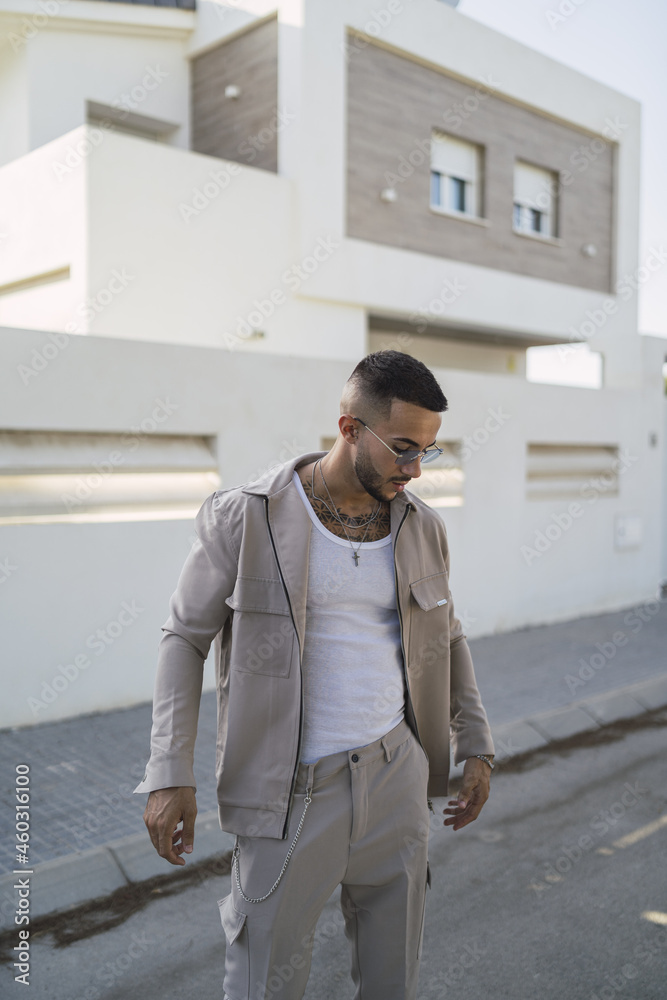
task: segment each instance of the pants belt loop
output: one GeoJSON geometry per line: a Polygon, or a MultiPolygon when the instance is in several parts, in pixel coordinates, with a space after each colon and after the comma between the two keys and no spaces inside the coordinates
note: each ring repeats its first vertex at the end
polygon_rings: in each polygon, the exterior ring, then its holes
{"type": "Polygon", "coordinates": [[[314,762],[307,765],[306,785],[306,789],[312,789],[313,785],[314,777],[315,762],[314,762]]]}
{"type": "Polygon", "coordinates": [[[386,762],[390,762],[392,758],[391,754],[391,750],[386,739],[384,737],[381,739],[381,743],[385,752],[386,762]]]}

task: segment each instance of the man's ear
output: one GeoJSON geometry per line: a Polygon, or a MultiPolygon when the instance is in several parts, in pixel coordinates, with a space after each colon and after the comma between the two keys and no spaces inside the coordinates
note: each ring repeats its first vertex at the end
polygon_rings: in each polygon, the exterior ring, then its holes
{"type": "Polygon", "coordinates": [[[359,429],[356,425],[356,422],[350,419],[351,416],[348,412],[340,415],[339,422],[339,429],[343,438],[349,443],[358,439],[359,429]],[[343,429],[348,427],[347,431],[343,429]]]}

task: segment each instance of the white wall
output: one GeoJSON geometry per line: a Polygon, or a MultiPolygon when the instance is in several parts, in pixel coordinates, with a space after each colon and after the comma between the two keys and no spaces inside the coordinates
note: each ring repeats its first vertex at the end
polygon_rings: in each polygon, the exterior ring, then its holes
{"type": "Polygon", "coordinates": [[[320,302],[301,294],[321,270],[331,266],[339,247],[326,233],[316,236],[306,255],[297,254],[294,227],[294,186],[289,180],[269,172],[127,136],[83,126],[0,170],[0,187],[13,240],[13,255],[0,262],[0,284],[73,261],[73,276],[79,277],[85,259],[88,270],[85,289],[75,280],[0,297],[0,322],[137,339],[330,358],[360,356],[365,338],[365,310],[358,304],[320,302]],[[245,343],[238,337],[255,325],[266,333],[266,339],[245,343]],[[78,206],[71,219],[65,193],[75,192],[78,206]],[[85,228],[80,224],[85,191],[85,228]]]}
{"type": "Polygon", "coordinates": [[[290,181],[272,173],[207,156],[170,149],[129,137],[113,135],[89,157],[91,291],[104,284],[112,269],[124,266],[134,279],[123,294],[92,323],[94,333],[240,349],[331,357],[355,357],[363,344],[364,312],[345,303],[330,304],[302,298],[299,294],[315,275],[291,270],[312,264],[320,271],[330,266],[337,249],[326,244],[327,234],[317,235],[308,251],[308,264],[296,252],[294,233],[294,187],[290,181]],[[236,335],[258,325],[267,334],[265,339],[245,346],[236,335]],[[309,257],[314,252],[322,261],[309,257]]]}
{"type": "Polygon", "coordinates": [[[2,620],[6,643],[4,657],[6,676],[14,676],[11,697],[5,697],[0,712],[0,727],[47,722],[91,712],[121,708],[151,699],[160,627],[168,616],[168,602],[191,544],[192,522],[180,520],[109,524],[64,524],[0,526],[0,553],[15,569],[3,585],[2,620]],[[119,619],[126,626],[110,641],[95,634],[119,619]]]}
{"type": "MultiPolygon", "coordinates": [[[[644,406],[634,391],[602,391],[533,385],[513,376],[435,369],[450,404],[442,425],[442,438],[477,441],[491,409],[504,415],[501,426],[471,452],[465,463],[465,505],[441,511],[450,537],[454,602],[470,637],[633,604],[655,594],[661,571],[661,451],[648,444],[648,434],[664,418],[663,396],[647,393],[644,406]],[[601,495],[592,505],[582,500],[584,511],[541,556],[528,564],[520,551],[567,509],[567,502],[526,501],[524,486],[526,442],[615,443],[634,457],[615,497],[601,495]],[[639,514],[643,520],[644,540],[639,549],[614,550],[612,521],[617,513],[639,514]]],[[[51,341],[47,333],[2,329],[3,365],[0,369],[0,428],[126,432],[150,412],[157,397],[169,399],[174,410],[161,432],[217,435],[222,488],[251,480],[270,465],[319,448],[321,438],[335,435],[340,392],[353,363],[228,351],[100,337],[73,337],[29,384],[24,386],[17,369],[51,341]]],[[[20,725],[132,704],[151,697],[157,644],[192,531],[191,521],[89,524],[0,525],[0,562],[14,567],[2,583],[1,625],[7,663],[13,664],[12,696],[0,725],[20,725]],[[49,707],[34,715],[28,703],[79,653],[92,653],[91,662],[49,707]],[[87,644],[90,635],[116,618],[123,603],[134,601],[145,610],[99,655],[87,644]]]]}
{"type": "Polygon", "coordinates": [[[660,531],[660,452],[648,446],[647,427],[655,424],[656,401],[653,396],[653,413],[639,415],[637,393],[623,390],[595,390],[536,385],[506,376],[435,369],[451,407],[443,419],[442,438],[478,441],[486,436],[479,432],[491,410],[509,418],[474,449],[465,463],[464,507],[443,510],[452,546],[452,585],[455,600],[472,620],[469,634],[483,634],[521,627],[530,623],[555,621],[629,604],[656,591],[660,567],[654,540],[660,531]],[[578,498],[583,511],[537,559],[522,553],[522,546],[535,547],[536,533],[544,530],[566,511],[570,500],[527,500],[525,483],[526,443],[616,444],[634,458],[626,472],[620,476],[618,497],[599,492],[596,501],[578,498]],[[641,514],[645,538],[641,548],[620,552],[614,549],[613,521],[618,513],[641,514]]]}
{"type": "Polygon", "coordinates": [[[0,286],[66,267],[70,267],[70,278],[17,292],[0,296],[0,324],[65,331],[70,323],[81,320],[76,311],[87,295],[88,269],[87,259],[88,225],[85,173],[81,168],[54,172],[54,164],[65,163],[71,143],[65,135],[33,153],[0,167],[0,215],[4,237],[0,262],[0,286]]]}
{"type": "Polygon", "coordinates": [[[0,165],[58,137],[85,122],[85,101],[92,100],[108,104],[127,103],[134,112],[169,120],[182,126],[167,141],[186,148],[189,140],[189,84],[185,45],[195,26],[196,14],[179,9],[83,0],[57,6],[55,13],[37,0],[4,0],[0,14],[0,46],[3,64],[8,67],[0,85],[0,117],[16,123],[11,136],[4,136],[0,148],[0,165]],[[22,75],[6,76],[14,62],[26,65],[22,75]]]}
{"type": "MultiPolygon", "coordinates": [[[[159,520],[138,522],[0,525],[0,624],[4,642],[3,661],[13,689],[0,708],[0,726],[24,725],[126,706],[151,699],[160,629],[168,616],[168,602],[193,538],[192,520],[159,520]],[[79,655],[89,655],[90,665],[80,670],[51,703],[34,711],[27,699],[36,698],[79,655]],[[98,653],[96,630],[116,620],[124,604],[143,609],[112,642],[98,653]]],[[[351,365],[275,356],[252,358],[247,354],[97,337],[70,337],[66,346],[25,386],[17,370],[51,342],[47,333],[2,329],[3,363],[0,367],[0,428],[126,432],[152,411],[156,397],[168,401],[173,411],[160,433],[217,435],[222,487],[249,480],[277,462],[319,448],[319,438],[336,427],[340,391],[351,365]]],[[[214,687],[214,677],[208,667],[207,688],[214,687]]]]}
{"type": "Polygon", "coordinates": [[[169,136],[168,143],[185,148],[189,146],[189,92],[188,65],[184,58],[184,44],[181,38],[150,38],[122,33],[60,30],[40,32],[28,45],[29,101],[29,149],[35,149],[86,122],[86,100],[130,109],[134,113],[155,117],[179,124],[179,130],[169,136]]]}

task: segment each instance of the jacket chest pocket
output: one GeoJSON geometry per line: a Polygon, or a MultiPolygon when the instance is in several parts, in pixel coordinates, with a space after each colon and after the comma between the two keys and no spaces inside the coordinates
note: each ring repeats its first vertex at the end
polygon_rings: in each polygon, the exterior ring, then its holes
{"type": "Polygon", "coordinates": [[[410,629],[408,661],[411,667],[419,668],[438,663],[449,650],[450,629],[449,624],[449,606],[451,599],[448,582],[447,573],[441,572],[410,583],[411,600],[410,605],[410,629]]]}
{"type": "Polygon", "coordinates": [[[286,677],[290,674],[295,638],[289,607],[282,583],[278,580],[239,576],[232,594],[226,599],[226,603],[233,611],[230,656],[230,669],[247,673],[286,677]]]}

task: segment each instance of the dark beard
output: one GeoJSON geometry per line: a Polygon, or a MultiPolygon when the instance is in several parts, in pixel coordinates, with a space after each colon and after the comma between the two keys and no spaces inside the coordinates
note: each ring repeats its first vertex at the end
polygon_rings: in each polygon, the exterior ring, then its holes
{"type": "Polygon", "coordinates": [[[381,493],[382,488],[387,489],[387,485],[377,473],[369,458],[365,455],[358,454],[355,460],[354,467],[355,473],[359,482],[366,492],[378,502],[389,503],[394,499],[397,494],[390,498],[388,498],[381,493]]]}

